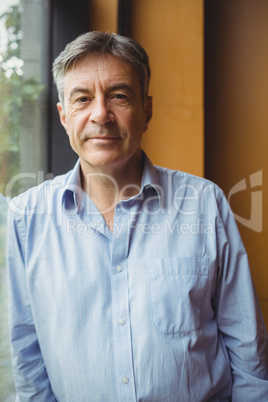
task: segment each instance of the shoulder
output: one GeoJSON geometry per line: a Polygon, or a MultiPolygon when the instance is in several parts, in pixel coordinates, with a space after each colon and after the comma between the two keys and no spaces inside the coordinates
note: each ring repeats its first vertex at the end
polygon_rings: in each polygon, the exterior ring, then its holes
{"type": "Polygon", "coordinates": [[[47,180],[38,185],[33,187],[9,200],[8,206],[9,214],[20,215],[31,215],[40,212],[44,212],[44,210],[50,210],[56,202],[58,202],[63,193],[69,178],[72,171],[67,172],[69,173],[57,176],[51,180],[47,180]]]}
{"type": "Polygon", "coordinates": [[[158,166],[154,166],[158,179],[160,186],[169,190],[168,186],[172,186],[170,190],[174,193],[175,192],[178,194],[182,193],[189,196],[191,193],[193,197],[196,194],[200,195],[205,193],[215,198],[219,204],[225,199],[223,190],[215,183],[207,179],[188,173],[181,171],[173,170],[158,166]]]}
{"type": "Polygon", "coordinates": [[[179,171],[167,169],[162,167],[155,166],[158,181],[160,188],[160,192],[162,191],[164,201],[166,206],[172,205],[174,209],[186,217],[193,217],[202,216],[206,221],[211,223],[215,221],[215,223],[219,231],[227,225],[233,226],[234,218],[232,211],[223,191],[219,186],[210,180],[187,173],[179,171]]]}

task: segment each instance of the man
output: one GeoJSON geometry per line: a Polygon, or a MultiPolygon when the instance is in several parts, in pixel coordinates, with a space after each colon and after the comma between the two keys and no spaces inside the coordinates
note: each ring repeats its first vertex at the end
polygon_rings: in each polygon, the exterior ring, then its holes
{"type": "Polygon", "coordinates": [[[147,53],[135,41],[114,34],[90,32],[70,43],[54,62],[53,71],[59,94],[58,108],[61,122],[79,159],[73,170],[24,193],[10,202],[9,231],[10,320],[13,365],[18,401],[85,401],[102,402],[167,401],[171,402],[226,401],[268,401],[267,335],[251,279],[247,258],[233,217],[221,190],[215,185],[201,178],[153,166],[139,146],[152,115],[152,98],[148,96],[150,72],[147,53]]]}

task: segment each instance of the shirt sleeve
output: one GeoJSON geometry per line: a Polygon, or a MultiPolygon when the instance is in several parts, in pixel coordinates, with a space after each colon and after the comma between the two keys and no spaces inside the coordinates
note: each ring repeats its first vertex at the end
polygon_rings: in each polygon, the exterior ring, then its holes
{"type": "Polygon", "coordinates": [[[42,356],[40,349],[34,321],[31,310],[30,302],[27,290],[27,284],[25,272],[25,246],[27,237],[24,220],[27,218],[23,215],[15,214],[9,209],[8,216],[7,255],[7,259],[9,286],[9,315],[11,346],[12,364],[16,389],[17,393],[16,402],[29,401],[55,402],[56,398],[53,394],[42,356]]]}
{"type": "Polygon", "coordinates": [[[252,280],[247,256],[234,218],[226,199],[223,195],[219,205],[220,217],[217,228],[218,258],[218,276],[217,289],[214,300],[217,316],[218,327],[228,352],[231,366],[233,382],[232,391],[232,402],[251,401],[268,401],[268,346],[267,333],[252,280]]]}

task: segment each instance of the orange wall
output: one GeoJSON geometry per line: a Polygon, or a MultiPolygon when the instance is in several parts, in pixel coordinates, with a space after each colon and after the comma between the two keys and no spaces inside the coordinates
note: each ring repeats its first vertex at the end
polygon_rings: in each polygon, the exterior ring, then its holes
{"type": "Polygon", "coordinates": [[[118,0],[89,0],[89,29],[92,30],[104,31],[108,31],[116,33],[117,31],[117,10],[118,0]]]}
{"type": "Polygon", "coordinates": [[[155,164],[161,165],[169,168],[187,171],[199,175],[203,175],[204,154],[203,123],[203,1],[189,0],[164,0],[134,0],[132,8],[132,37],[143,45],[149,54],[152,71],[152,77],[150,93],[154,99],[154,115],[148,131],[144,136],[143,147],[155,164]]]}
{"type": "Polygon", "coordinates": [[[253,277],[257,290],[265,320],[268,329],[268,215],[267,211],[268,191],[268,70],[268,0],[247,0],[217,1],[211,0],[206,2],[206,47],[207,51],[206,62],[206,115],[205,119],[206,133],[206,176],[219,184],[228,196],[233,186],[245,179],[247,189],[234,193],[230,199],[230,203],[233,210],[240,218],[246,219],[242,223],[238,222],[239,229],[248,253],[253,277]],[[257,172],[258,182],[253,179],[251,187],[250,177],[257,172]]]}

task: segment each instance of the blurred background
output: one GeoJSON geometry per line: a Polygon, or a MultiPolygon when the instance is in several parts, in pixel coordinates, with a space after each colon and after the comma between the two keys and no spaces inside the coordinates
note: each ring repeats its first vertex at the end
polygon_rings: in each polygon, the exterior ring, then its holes
{"type": "Polygon", "coordinates": [[[54,59],[67,43],[88,30],[97,30],[115,32],[134,38],[144,46],[150,57],[152,72],[150,93],[154,98],[154,115],[150,127],[143,140],[143,147],[155,164],[205,177],[217,183],[224,191],[234,213],[249,257],[253,277],[267,328],[268,323],[268,218],[266,209],[268,190],[268,0],[75,0],[1,0],[0,7],[0,368],[0,402],[14,402],[15,393],[10,365],[7,312],[7,289],[5,269],[5,244],[7,200],[25,189],[72,168],[77,158],[70,148],[67,137],[59,122],[56,107],[57,97],[51,75],[51,66],[54,59]]]}

